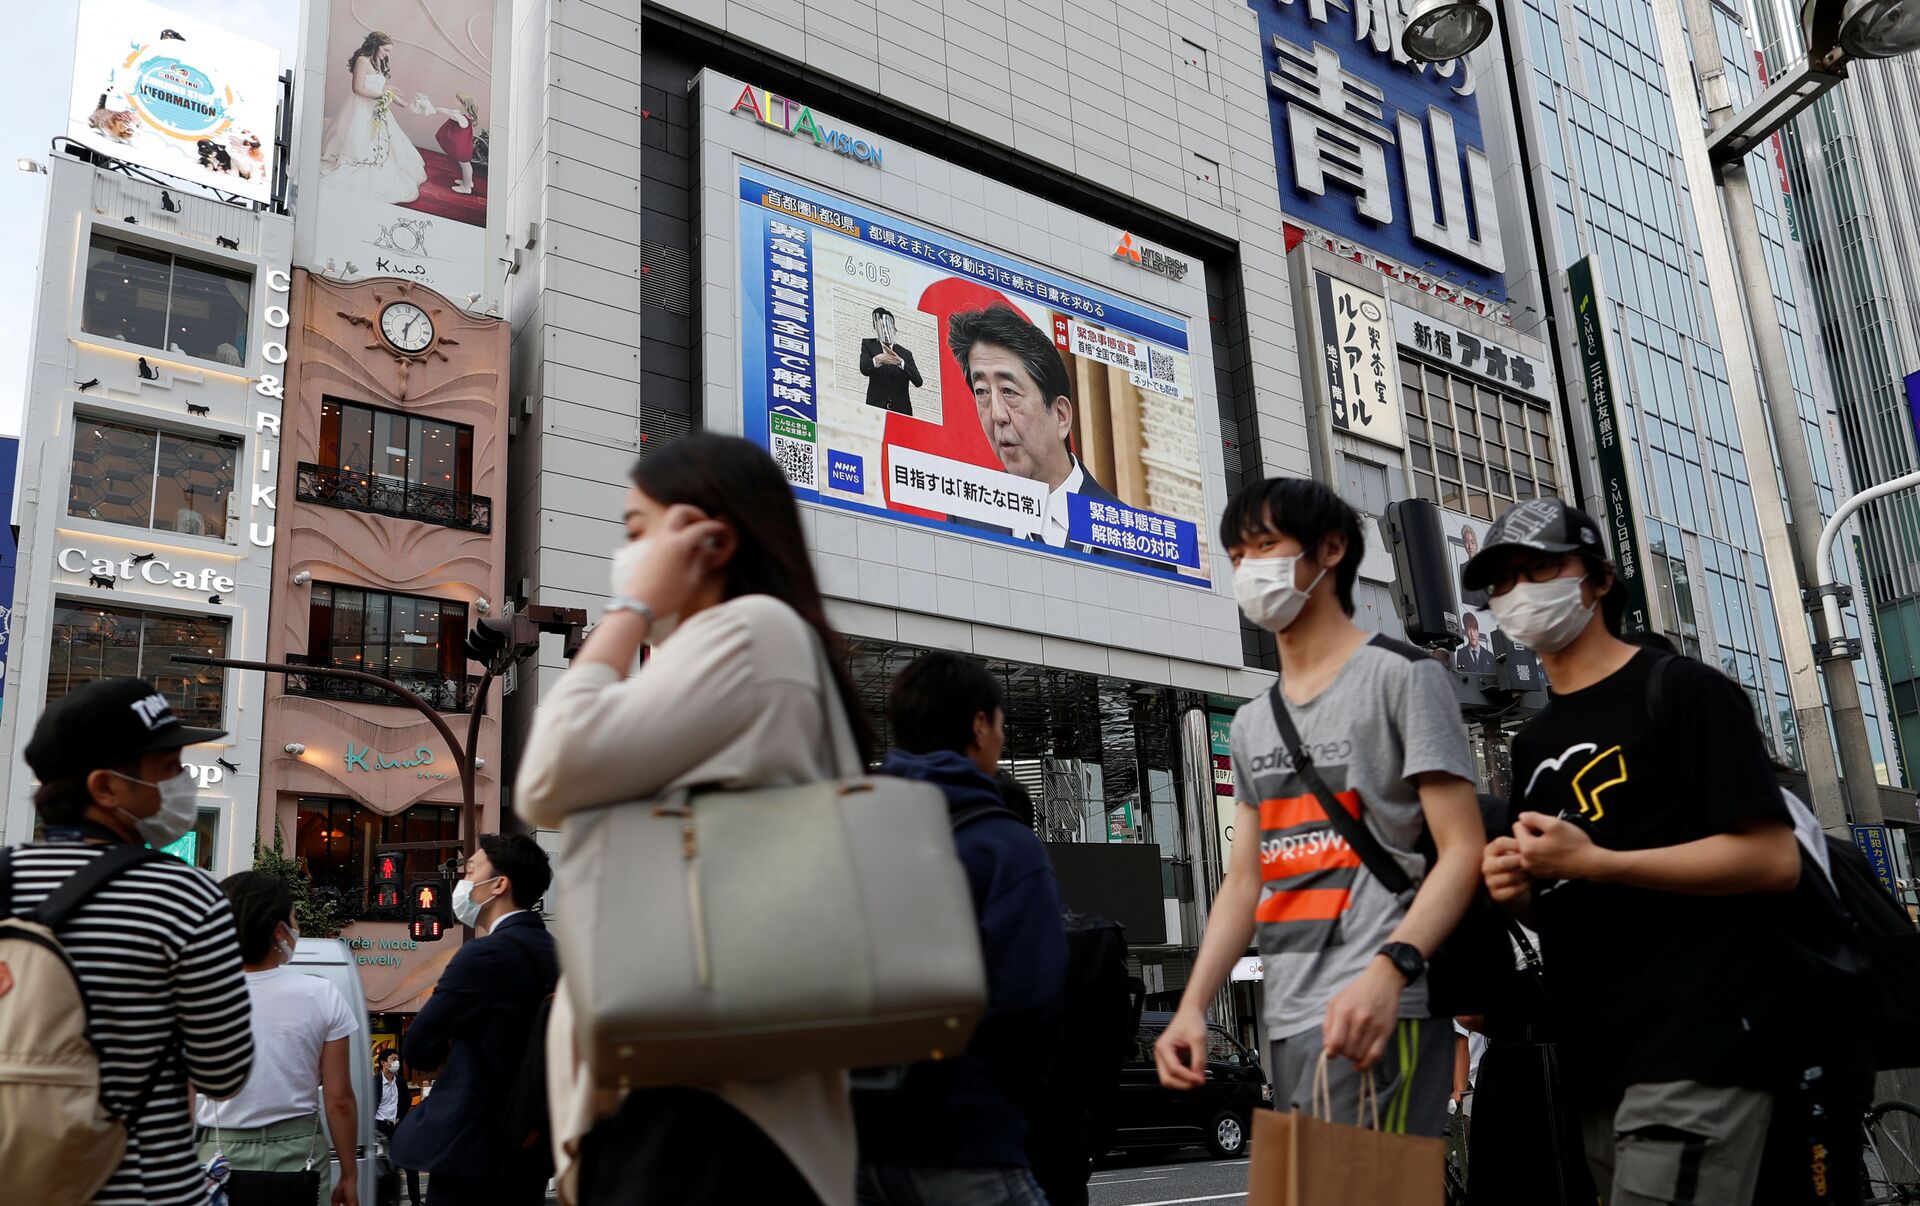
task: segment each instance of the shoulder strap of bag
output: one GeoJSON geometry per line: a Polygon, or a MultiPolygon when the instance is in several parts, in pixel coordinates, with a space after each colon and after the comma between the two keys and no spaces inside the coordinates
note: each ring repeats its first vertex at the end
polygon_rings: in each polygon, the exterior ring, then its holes
{"type": "Polygon", "coordinates": [[[1653,731],[1664,731],[1666,724],[1667,677],[1672,666],[1678,659],[1679,655],[1663,654],[1657,660],[1649,673],[1645,699],[1645,706],[1653,731]]]}
{"type": "Polygon", "coordinates": [[[1012,811],[1000,803],[988,801],[977,801],[957,808],[950,810],[950,830],[956,833],[966,826],[977,820],[993,815],[1002,813],[1013,817],[1012,811]]]}
{"type": "Polygon", "coordinates": [[[55,930],[75,911],[108,882],[129,868],[165,857],[158,852],[145,847],[127,843],[107,847],[104,853],[73,873],[29,914],[32,919],[55,930]]]}
{"type": "Polygon", "coordinates": [[[1283,743],[1287,748],[1295,772],[1312,792],[1333,829],[1348,843],[1374,878],[1396,896],[1414,888],[1411,877],[1374,837],[1363,820],[1348,812],[1338,801],[1318,772],[1298,733],[1276,681],[1268,693],[1270,705],[1283,743]]]}

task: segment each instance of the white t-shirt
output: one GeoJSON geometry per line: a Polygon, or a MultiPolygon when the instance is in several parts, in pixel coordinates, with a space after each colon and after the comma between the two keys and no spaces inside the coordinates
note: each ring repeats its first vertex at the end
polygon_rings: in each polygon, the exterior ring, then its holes
{"type": "Polygon", "coordinates": [[[250,998],[254,1061],[251,1074],[238,1095],[216,1104],[204,1096],[199,1097],[195,1120],[203,1126],[217,1125],[223,1130],[248,1129],[314,1114],[320,1105],[320,1057],[324,1043],[354,1034],[359,1021],[339,991],[328,981],[282,967],[245,974],[250,998]]]}

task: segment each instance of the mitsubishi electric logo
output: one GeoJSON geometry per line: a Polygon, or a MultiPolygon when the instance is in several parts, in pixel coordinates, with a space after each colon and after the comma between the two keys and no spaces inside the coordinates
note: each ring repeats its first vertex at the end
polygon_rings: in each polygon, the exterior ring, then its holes
{"type": "Polygon", "coordinates": [[[1138,242],[1130,232],[1122,232],[1113,252],[1114,258],[1128,260],[1148,271],[1165,276],[1176,281],[1183,280],[1189,268],[1188,263],[1181,259],[1163,254],[1138,242]]]}

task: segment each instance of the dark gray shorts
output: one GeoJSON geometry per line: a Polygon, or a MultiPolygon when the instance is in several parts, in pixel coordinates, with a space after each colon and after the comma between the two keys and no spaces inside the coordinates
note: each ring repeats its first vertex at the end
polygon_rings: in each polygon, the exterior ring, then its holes
{"type": "MultiPolygon", "coordinates": [[[[1378,1100],[1381,1131],[1441,1138],[1446,1134],[1457,1038],[1450,1019],[1400,1019],[1380,1060],[1371,1071],[1378,1100]]],[[[1274,1090],[1274,1109],[1310,1110],[1316,1067],[1324,1045],[1320,1027],[1271,1043],[1268,1071],[1274,1090]]],[[[1372,1126],[1371,1111],[1356,1119],[1363,1075],[1345,1058],[1332,1058],[1328,1065],[1329,1091],[1334,1122],[1372,1126]]]]}

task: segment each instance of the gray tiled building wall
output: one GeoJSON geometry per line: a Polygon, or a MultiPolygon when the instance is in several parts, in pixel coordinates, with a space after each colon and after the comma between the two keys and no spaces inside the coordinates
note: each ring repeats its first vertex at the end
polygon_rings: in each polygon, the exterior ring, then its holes
{"type": "MultiPolygon", "coordinates": [[[[1018,157],[1124,197],[1234,249],[1223,284],[1245,309],[1223,337],[1208,340],[1209,308],[1199,264],[1177,305],[1155,294],[1160,278],[1121,275],[1114,261],[1049,265],[1188,315],[1209,457],[1209,504],[1216,515],[1225,491],[1211,349],[1224,344],[1239,363],[1221,376],[1243,387],[1228,439],[1259,433],[1236,451],[1246,473],[1307,473],[1310,464],[1255,16],[1238,0],[943,0],[665,0],[647,14],[695,26],[908,111],[919,124],[950,123],[1018,157]]],[[[672,183],[643,168],[681,134],[671,88],[647,68],[638,0],[518,0],[513,12],[513,99],[517,137],[507,201],[516,268],[508,283],[519,433],[513,449],[509,563],[531,586],[530,602],[582,606],[597,617],[629,466],[661,412],[681,412],[722,430],[737,428],[735,321],[729,293],[712,305],[715,281],[732,288],[731,153],[710,143],[698,174],[707,199],[676,200],[672,183]],[[679,243],[681,221],[694,222],[692,328],[677,342],[673,320],[642,300],[644,259],[679,243]],[[702,216],[717,190],[725,211],[702,216]]],[[[1261,681],[1242,669],[1235,612],[1220,558],[1211,594],[1064,563],[1046,565],[1034,623],[1015,621],[1004,563],[1028,555],[876,521],[823,512],[809,521],[822,564],[838,621],[854,631],[1245,695],[1261,681]],[[1008,593],[1008,619],[1000,621],[996,599],[967,619],[944,615],[896,571],[977,581],[1008,593]]],[[[867,199],[1015,254],[1035,254],[1015,238],[968,228],[966,210],[927,214],[929,193],[898,178],[912,151],[890,138],[886,171],[867,199]]],[[[556,645],[522,675],[509,717],[524,720],[544,679],[563,666],[556,645]]],[[[805,176],[833,189],[832,166],[811,162],[805,176]]],[[[844,125],[863,116],[805,97],[844,125]]],[[[1100,223],[1083,219],[1080,242],[1092,253],[1100,223]]],[[[1017,182],[996,166],[998,188],[1017,182]]]]}

